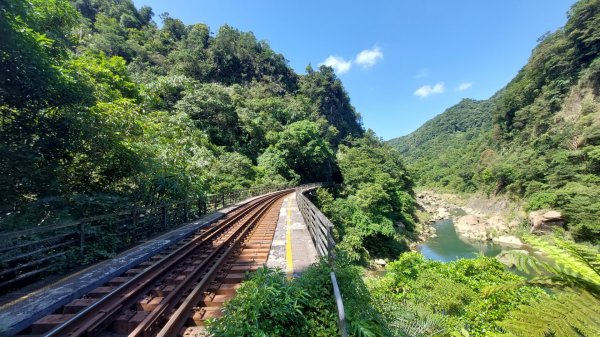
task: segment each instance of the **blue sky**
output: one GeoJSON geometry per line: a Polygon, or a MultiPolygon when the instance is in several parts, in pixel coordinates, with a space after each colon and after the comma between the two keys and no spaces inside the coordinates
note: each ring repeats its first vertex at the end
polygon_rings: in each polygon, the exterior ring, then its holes
{"type": "Polygon", "coordinates": [[[225,0],[212,1],[199,0],[133,0],[137,7],[147,5],[153,8],[156,22],[161,20],[157,16],[164,11],[188,24],[201,22],[208,24],[214,33],[224,23],[244,31],[252,31],[259,39],[268,41],[274,50],[283,54],[297,72],[304,73],[307,63],[316,66],[326,62],[334,67],[350,95],[352,103],[362,115],[365,127],[373,129],[381,138],[388,139],[408,134],[433,117],[464,98],[486,99],[507,84],[525,64],[539,37],[564,25],[567,12],[575,0],[404,0],[339,1],[225,0]]]}

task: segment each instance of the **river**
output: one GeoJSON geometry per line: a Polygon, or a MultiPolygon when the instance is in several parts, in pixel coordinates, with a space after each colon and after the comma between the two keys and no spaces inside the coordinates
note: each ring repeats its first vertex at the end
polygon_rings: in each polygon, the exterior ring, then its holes
{"type": "Polygon", "coordinates": [[[426,257],[430,259],[446,262],[456,260],[460,258],[474,258],[479,254],[483,254],[487,256],[496,256],[503,250],[502,246],[489,242],[482,242],[469,244],[459,238],[454,228],[452,219],[446,219],[435,222],[433,226],[435,227],[437,236],[429,239],[422,244],[418,246],[419,251],[426,257]]]}

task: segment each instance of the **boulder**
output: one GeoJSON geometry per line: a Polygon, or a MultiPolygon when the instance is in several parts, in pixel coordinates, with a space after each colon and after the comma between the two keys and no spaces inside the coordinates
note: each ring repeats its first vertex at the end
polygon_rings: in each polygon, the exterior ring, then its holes
{"type": "Polygon", "coordinates": [[[523,246],[523,242],[518,238],[514,236],[503,235],[499,237],[497,237],[492,239],[493,242],[499,244],[513,247],[517,248],[523,246]]]}
{"type": "Polygon", "coordinates": [[[530,212],[528,216],[529,223],[531,224],[531,233],[540,232],[551,232],[553,227],[559,226],[564,228],[565,221],[560,212],[555,210],[540,210],[538,211],[530,212]]]}
{"type": "Polygon", "coordinates": [[[497,215],[489,218],[486,222],[487,228],[492,232],[494,232],[498,234],[508,232],[509,228],[502,217],[497,215]]]}
{"type": "Polygon", "coordinates": [[[487,233],[485,223],[482,222],[480,218],[474,215],[467,215],[459,217],[454,223],[454,227],[458,235],[464,236],[471,239],[480,240],[487,240],[487,233]]]}
{"type": "Polygon", "coordinates": [[[439,219],[443,219],[450,218],[450,214],[448,210],[448,209],[441,207],[439,208],[437,208],[435,218],[439,219]]]}
{"type": "Polygon", "coordinates": [[[462,228],[463,227],[468,228],[471,226],[475,226],[479,224],[480,224],[480,219],[478,216],[472,215],[466,215],[460,217],[456,220],[455,225],[462,228]]]}
{"type": "Polygon", "coordinates": [[[374,263],[380,266],[386,266],[387,263],[386,262],[384,259],[376,259],[375,258],[374,263]]]}

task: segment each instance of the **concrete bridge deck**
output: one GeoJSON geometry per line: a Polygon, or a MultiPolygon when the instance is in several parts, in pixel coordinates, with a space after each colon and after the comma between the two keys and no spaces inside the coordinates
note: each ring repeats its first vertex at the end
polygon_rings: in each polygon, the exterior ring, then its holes
{"type": "Polygon", "coordinates": [[[296,191],[286,196],[282,205],[276,231],[274,237],[271,250],[267,264],[268,268],[279,268],[286,272],[289,278],[297,276],[307,269],[312,264],[318,261],[318,255],[315,247],[310,235],[303,217],[299,210],[296,198],[296,191]]]}

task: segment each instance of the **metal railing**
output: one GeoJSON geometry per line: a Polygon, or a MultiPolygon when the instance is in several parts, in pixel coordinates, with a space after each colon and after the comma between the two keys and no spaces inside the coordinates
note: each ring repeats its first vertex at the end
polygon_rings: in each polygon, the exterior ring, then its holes
{"type": "Polygon", "coordinates": [[[110,257],[131,247],[140,241],[157,235],[198,219],[222,207],[236,203],[250,197],[268,193],[285,188],[285,186],[275,186],[239,190],[171,203],[165,203],[144,207],[135,207],[126,211],[102,215],[10,232],[0,232],[0,290],[4,291],[21,287],[48,275],[53,272],[63,272],[74,267],[91,263],[110,257]]]}
{"type": "MultiPolygon", "coordinates": [[[[335,242],[332,232],[334,225],[304,194],[325,185],[321,183],[314,184],[303,185],[296,188],[296,198],[299,209],[305,221],[313,242],[318,252],[319,256],[327,258],[331,267],[334,268],[335,262],[335,242]]],[[[343,300],[339,288],[335,272],[332,271],[330,275],[333,288],[333,293],[338,311],[338,320],[340,336],[344,337],[348,337],[343,300]]]]}
{"type": "Polygon", "coordinates": [[[329,257],[330,254],[335,246],[335,242],[332,235],[333,223],[303,194],[322,186],[322,184],[311,184],[301,186],[296,189],[296,196],[299,209],[305,220],[310,234],[318,253],[320,256],[329,257]]]}

